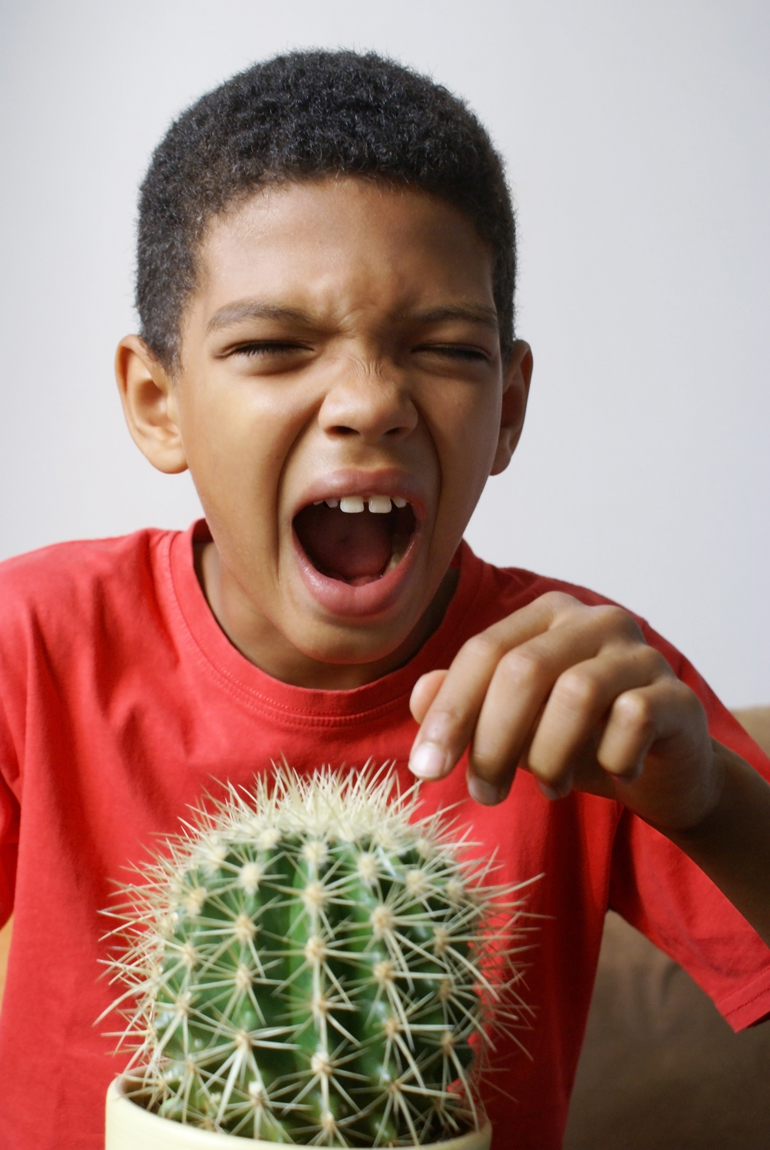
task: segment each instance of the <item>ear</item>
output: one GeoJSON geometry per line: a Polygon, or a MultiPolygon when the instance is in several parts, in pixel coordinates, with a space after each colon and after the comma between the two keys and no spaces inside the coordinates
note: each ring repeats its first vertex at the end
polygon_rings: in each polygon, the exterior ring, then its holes
{"type": "Polygon", "coordinates": [[[131,335],[124,338],[118,346],[115,364],[116,379],[128,428],[136,444],[149,461],[160,471],[171,474],[186,471],[187,463],[179,427],[174,380],[153,355],[139,336],[131,335]]]}
{"type": "Polygon", "coordinates": [[[524,340],[516,340],[513,345],[504,373],[500,428],[496,452],[490,474],[495,475],[503,471],[508,465],[519,440],[524,422],[533,367],[533,357],[531,349],[524,340]]]}

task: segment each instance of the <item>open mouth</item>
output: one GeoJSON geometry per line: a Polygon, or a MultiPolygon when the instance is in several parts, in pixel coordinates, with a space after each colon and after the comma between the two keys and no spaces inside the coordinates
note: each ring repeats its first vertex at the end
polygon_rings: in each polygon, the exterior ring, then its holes
{"type": "Polygon", "coordinates": [[[403,498],[380,495],[365,496],[353,495],[340,498],[331,498],[305,506],[294,518],[293,525],[298,541],[313,567],[325,577],[354,586],[362,586],[380,579],[400,563],[407,551],[417,528],[417,520],[411,505],[403,498]]]}

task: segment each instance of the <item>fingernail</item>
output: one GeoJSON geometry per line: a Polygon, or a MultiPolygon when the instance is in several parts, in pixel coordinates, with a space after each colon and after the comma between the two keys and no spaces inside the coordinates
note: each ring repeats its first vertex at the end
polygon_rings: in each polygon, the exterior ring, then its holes
{"type": "Polygon", "coordinates": [[[537,780],[537,784],[543,795],[551,801],[557,800],[566,797],[569,793],[571,789],[571,784],[569,783],[562,789],[558,789],[546,783],[542,780],[537,780]]]}
{"type": "Polygon", "coordinates": [[[435,744],[426,742],[419,745],[412,753],[409,764],[410,770],[417,776],[424,779],[434,779],[439,777],[443,774],[446,762],[445,753],[435,744]]]}
{"type": "Polygon", "coordinates": [[[498,787],[470,773],[467,777],[467,784],[469,793],[472,799],[477,802],[484,805],[494,805],[498,803],[502,797],[502,793],[498,787]]]}
{"type": "Polygon", "coordinates": [[[641,776],[643,769],[643,762],[640,761],[635,764],[629,769],[615,776],[620,783],[628,784],[634,782],[641,776]]]}

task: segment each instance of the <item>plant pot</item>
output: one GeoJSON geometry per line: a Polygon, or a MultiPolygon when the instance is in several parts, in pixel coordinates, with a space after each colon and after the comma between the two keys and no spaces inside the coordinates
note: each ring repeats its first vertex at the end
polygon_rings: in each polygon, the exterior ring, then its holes
{"type": "MultiPolygon", "coordinates": [[[[147,1111],[125,1096],[121,1079],[117,1079],[109,1087],[106,1104],[106,1150],[249,1150],[276,1150],[277,1143],[250,1139],[219,1132],[210,1132],[161,1117],[147,1111]]],[[[491,1139],[491,1126],[487,1121],[483,1128],[452,1139],[430,1144],[430,1150],[488,1150],[491,1139]]]]}

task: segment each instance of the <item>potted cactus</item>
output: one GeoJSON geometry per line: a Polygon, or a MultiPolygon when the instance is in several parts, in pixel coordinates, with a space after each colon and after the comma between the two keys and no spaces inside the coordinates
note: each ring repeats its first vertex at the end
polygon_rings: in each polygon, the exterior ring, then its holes
{"type": "Polygon", "coordinates": [[[127,943],[112,970],[126,988],[118,1003],[129,1021],[121,1040],[135,1049],[126,1074],[111,1086],[107,1103],[107,1150],[240,1147],[248,1143],[378,1147],[435,1144],[481,1150],[489,1143],[489,1129],[478,1097],[491,1026],[509,1028],[521,1015],[511,958],[512,892],[487,883],[489,866],[463,862],[463,840],[439,817],[414,822],[418,788],[399,796],[386,769],[337,776],[326,769],[306,779],[283,767],[248,796],[230,787],[226,799],[198,817],[160,855],[142,881],[124,888],[128,898],[119,913],[127,943]]]}

